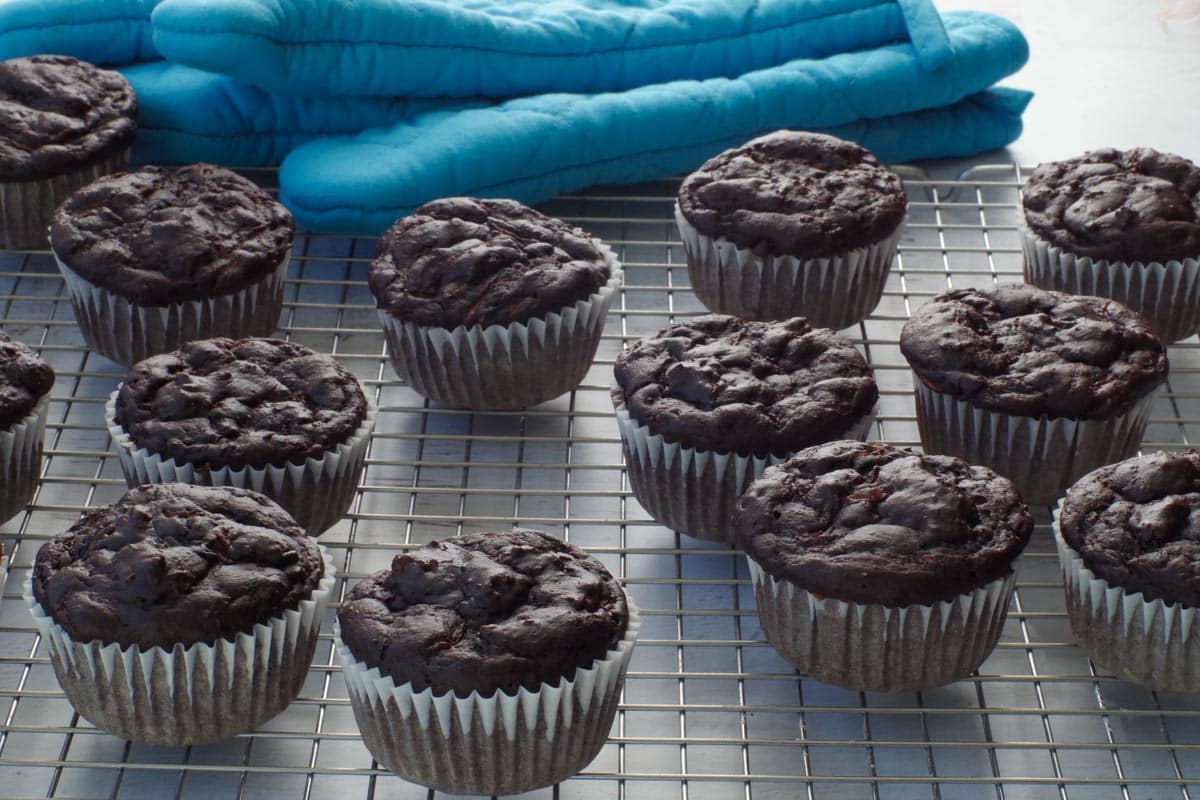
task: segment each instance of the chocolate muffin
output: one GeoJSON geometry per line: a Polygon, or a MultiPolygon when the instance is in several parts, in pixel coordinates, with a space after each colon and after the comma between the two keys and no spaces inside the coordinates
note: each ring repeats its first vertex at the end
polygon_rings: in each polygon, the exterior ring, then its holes
{"type": "Polygon", "coordinates": [[[5,454],[0,460],[0,525],[20,512],[34,494],[41,471],[44,433],[49,403],[49,395],[55,381],[55,372],[28,347],[0,332],[0,454],[5,454]]]}
{"type": "Polygon", "coordinates": [[[175,349],[187,341],[218,336],[238,337],[269,334],[275,328],[282,309],[283,279],[294,234],[294,222],[289,212],[251,181],[227,169],[204,163],[174,168],[151,167],[101,178],[76,192],[54,213],[50,234],[51,247],[68,283],[76,315],[89,347],[126,366],[144,358],[175,349]]]}
{"type": "Polygon", "coordinates": [[[108,425],[118,449],[128,485],[180,481],[200,484],[258,487],[292,514],[311,535],[317,535],[339,521],[354,499],[375,414],[355,377],[336,360],[295,343],[268,339],[214,339],[187,343],[177,352],[151,357],[133,366],[107,406],[108,425]]]}
{"type": "Polygon", "coordinates": [[[394,557],[391,568],[367,577],[352,590],[339,608],[339,650],[356,719],[368,747],[381,764],[404,778],[448,793],[510,794],[552,784],[580,771],[600,751],[614,718],[623,677],[640,622],[635,608],[603,564],[575,547],[539,531],[515,529],[509,532],[464,534],[394,557]],[[449,704],[432,701],[449,695],[449,704]]]}
{"type": "Polygon", "coordinates": [[[638,340],[617,357],[612,390],[632,491],[654,518],[671,528],[701,538],[736,543],[732,522],[737,498],[762,469],[805,447],[833,439],[866,437],[879,393],[868,364],[851,342],[829,329],[813,329],[802,317],[778,322],[749,322],[726,315],[706,315],[670,326],[654,336],[638,340]]]}
{"type": "Polygon", "coordinates": [[[820,134],[783,130],[766,135],[715,156],[684,180],[678,192],[676,211],[693,290],[708,309],[753,320],[772,320],[803,316],[816,326],[841,329],[864,320],[879,303],[905,218],[907,199],[900,177],[880,166],[871,153],[855,143],[820,134]]]}
{"type": "Polygon", "coordinates": [[[1023,187],[1021,233],[1027,281],[1040,287],[1115,299],[1143,315],[1164,341],[1173,342],[1195,334],[1200,328],[1200,167],[1185,158],[1143,147],[1124,151],[1109,148],[1089,152],[1077,158],[1039,165],[1023,187]]]}
{"type": "Polygon", "coordinates": [[[618,582],[600,562],[571,545],[539,531],[516,529],[509,532],[464,534],[394,557],[391,569],[368,576],[351,591],[338,610],[342,640],[357,659],[419,692],[429,688],[437,695],[453,692],[462,699],[475,692],[488,698],[498,691],[513,696],[521,686],[535,692],[542,683],[554,685],[605,656],[624,636],[629,617],[625,596],[618,582]]]}
{"type": "Polygon", "coordinates": [[[122,75],[67,56],[37,55],[0,62],[0,209],[0,246],[4,249],[44,248],[47,228],[53,211],[73,190],[126,165],[135,130],[137,103],[133,90],[122,75]]]}
{"type": "Polygon", "coordinates": [[[31,348],[0,331],[0,432],[11,431],[14,426],[28,419],[49,393],[55,382],[55,372],[31,348]]]}
{"type": "Polygon", "coordinates": [[[582,230],[516,202],[502,199],[448,198],[427,203],[393,225],[379,240],[369,279],[396,371],[418,392],[444,405],[482,410],[522,408],[549,400],[578,386],[594,358],[607,312],[620,282],[621,268],[611,250],[582,230]]]}
{"type": "Polygon", "coordinates": [[[1147,454],[1094,470],[1069,488],[1055,515],[1055,531],[1066,588],[1067,608],[1073,635],[1095,662],[1125,678],[1165,691],[1200,691],[1200,638],[1190,624],[1172,624],[1195,616],[1200,601],[1200,452],[1190,451],[1147,454]]]}
{"type": "Polygon", "coordinates": [[[51,640],[50,658],[61,686],[79,713],[101,729],[136,742],[176,746],[219,741],[253,728],[282,711],[300,691],[315,649],[324,606],[334,582],[333,571],[321,549],[283,509],[261,494],[237,488],[162,484],[132,488],[116,504],[87,511],[70,529],[47,542],[37,553],[27,597],[42,634],[51,640]]]}
{"type": "Polygon", "coordinates": [[[932,299],[905,324],[900,337],[901,350],[913,370],[921,441],[925,451],[953,455],[990,467],[1014,480],[1029,503],[1051,503],[1078,477],[1096,467],[1129,456],[1139,445],[1154,393],[1168,375],[1167,351],[1142,317],[1118,303],[1096,297],[1067,295],[1022,284],[950,291],[932,299]]]}
{"type": "Polygon", "coordinates": [[[819,680],[862,691],[907,691],[942,684],[971,674],[992,650],[1000,634],[1015,583],[1014,562],[1028,542],[1034,523],[1014,484],[988,469],[947,456],[927,456],[882,444],[840,441],[805,449],[782,464],[768,468],[741,497],[736,526],[751,567],[760,619],[768,640],[803,673],[819,680]]]}
{"type": "Polygon", "coordinates": [[[421,325],[445,328],[521,324],[590,297],[609,281],[612,272],[599,243],[582,230],[516,202],[500,199],[447,198],[429,202],[391,227],[379,240],[368,283],[380,306],[395,318],[421,325]]]}

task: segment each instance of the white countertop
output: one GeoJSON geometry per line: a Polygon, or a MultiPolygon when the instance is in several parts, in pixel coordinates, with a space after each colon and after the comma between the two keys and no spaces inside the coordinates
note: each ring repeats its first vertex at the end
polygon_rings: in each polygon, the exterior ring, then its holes
{"type": "Polygon", "coordinates": [[[1035,91],[1036,95],[1024,116],[1024,134],[1006,150],[983,154],[967,162],[949,161],[922,164],[940,177],[955,174],[963,163],[1013,162],[1025,165],[1074,156],[1090,149],[1107,146],[1123,148],[1143,146],[1180,154],[1200,163],[1200,0],[935,0],[940,10],[971,9],[996,13],[1017,23],[1030,43],[1030,59],[1026,66],[1001,84],[1035,91]]]}

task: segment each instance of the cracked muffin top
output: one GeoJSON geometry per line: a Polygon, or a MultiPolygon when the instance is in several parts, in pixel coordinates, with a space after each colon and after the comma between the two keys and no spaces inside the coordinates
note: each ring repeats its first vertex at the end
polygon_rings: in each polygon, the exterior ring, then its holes
{"type": "Polygon", "coordinates": [[[185,484],[151,484],[129,490],[113,505],[88,510],[70,529],[41,546],[34,563],[33,586],[35,600],[77,642],[99,641],[144,649],[231,640],[308,599],[323,577],[325,566],[318,547],[287,512],[260,493],[229,487],[208,487],[185,484]]]}
{"type": "Polygon", "coordinates": [[[871,410],[879,395],[869,365],[849,340],[828,329],[812,329],[802,317],[776,322],[749,322],[730,315],[704,315],[669,327],[655,335],[637,341],[618,356],[615,367],[614,404],[624,405],[632,418],[669,441],[702,450],[763,455],[783,455],[813,444],[840,437],[871,410]]]}
{"type": "Polygon", "coordinates": [[[902,328],[900,349],[915,373],[927,387],[993,411],[1029,417],[1104,419],[1123,413],[1167,379],[1168,363],[1165,347],[1141,316],[1117,302],[1097,297],[1071,295],[1019,284],[989,288],[957,290],[941,294],[922,306],[902,328]]]}
{"type": "Polygon", "coordinates": [[[739,500],[738,529],[745,553],[768,574],[823,597],[896,607],[947,601],[1011,574],[1013,562],[1028,542],[1033,529],[1033,520],[1012,482],[989,469],[946,456],[928,456],[883,444],[840,441],[805,449],[787,461],[766,469],[739,500]]]}
{"type": "Polygon", "coordinates": [[[685,219],[703,235],[725,239],[760,256],[772,254],[811,258],[835,255],[880,242],[895,232],[906,216],[907,200],[902,181],[897,175],[879,165],[871,153],[855,143],[820,134],[784,130],[768,134],[713,157],[684,180],[678,192],[679,209],[685,219]]]}
{"type": "Polygon", "coordinates": [[[1131,594],[1140,592],[1149,601],[1158,599],[1193,607],[1200,606],[1200,452],[1190,450],[1142,455],[1092,471],[1068,489],[1060,513],[1059,528],[1065,541],[1079,554],[1087,568],[1101,578],[1131,594]]]}
{"type": "Polygon", "coordinates": [[[259,281],[279,268],[291,248],[295,227],[291,213],[254,183],[230,170],[208,164],[196,164],[179,167],[148,167],[102,177],[72,194],[52,215],[50,241],[56,256],[81,277],[141,306],[163,306],[235,293],[259,281]]]}
{"type": "Polygon", "coordinates": [[[368,283],[379,308],[399,320],[425,326],[452,328],[524,323],[587,299],[610,280],[612,271],[606,253],[587,232],[512,200],[456,197],[435,200],[418,207],[413,214],[396,222],[379,240],[368,283]]]}
{"type": "Polygon", "coordinates": [[[302,463],[309,457],[317,458],[351,438],[367,416],[367,400],[357,379],[331,356],[317,353],[301,345],[279,340],[253,338],[240,340],[221,338],[188,342],[181,350],[144,359],[129,370],[116,395],[115,420],[138,447],[166,458],[212,469],[302,463]]]}
{"type": "Polygon", "coordinates": [[[118,72],[98,68],[72,57],[53,55],[36,55],[0,62],[0,181],[34,180],[77,171],[123,151],[131,145],[135,135],[137,103],[132,87],[118,72]]]}
{"type": "Polygon", "coordinates": [[[1039,238],[1074,255],[1109,260],[1145,263],[1200,258],[1200,167],[1185,158],[1143,147],[1124,151],[1109,148],[1093,151],[1076,158],[1039,165],[1023,187],[1022,202],[1026,224],[1039,238]]]}
{"type": "Polygon", "coordinates": [[[55,374],[52,368],[36,355],[32,349],[0,332],[0,430],[7,431],[31,413],[40,401],[54,386],[55,374]]]}
{"type": "Polygon", "coordinates": [[[535,691],[543,683],[555,684],[606,655],[624,637],[630,617],[624,593],[618,582],[601,563],[578,548],[539,531],[516,529],[508,532],[463,534],[395,556],[390,569],[371,575],[355,586],[338,610],[341,638],[355,658],[391,677],[399,685],[410,683],[417,693],[429,687],[438,695],[453,692],[463,698],[475,691],[486,697],[498,691],[514,695],[520,686],[535,691]]]}

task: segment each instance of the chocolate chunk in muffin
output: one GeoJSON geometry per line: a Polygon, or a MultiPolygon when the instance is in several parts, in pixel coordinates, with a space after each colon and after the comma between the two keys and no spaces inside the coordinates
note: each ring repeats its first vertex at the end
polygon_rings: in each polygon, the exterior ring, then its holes
{"type": "Polygon", "coordinates": [[[32,583],[35,600],[77,642],[99,641],[144,649],[214,642],[244,633],[308,599],[324,575],[324,563],[317,546],[282,508],[262,495],[242,489],[159,483],[131,489],[114,505],[89,510],[67,531],[44,544],[36,556],[32,583]]]}
{"type": "Polygon", "coordinates": [[[498,690],[513,695],[521,685],[534,691],[543,683],[555,684],[606,655],[625,635],[629,614],[623,589],[602,564],[579,549],[542,532],[516,529],[509,532],[464,534],[394,557],[391,569],[371,575],[358,584],[341,605],[338,616],[342,639],[355,658],[391,677],[398,684],[410,683],[416,692],[431,686],[435,694],[454,692],[462,698],[474,691],[488,697],[498,690]]]}
{"type": "Polygon", "coordinates": [[[119,153],[130,146],[134,138],[137,103],[133,90],[125,78],[115,71],[105,70],[71,57],[54,55],[37,55],[0,62],[0,181],[30,181],[76,171],[119,153]]]}
{"type": "Polygon", "coordinates": [[[304,462],[308,457],[318,458],[350,438],[364,421],[367,411],[366,399],[356,377],[334,359],[294,343],[268,339],[217,339],[187,343],[181,350],[140,361],[127,373],[116,398],[115,419],[138,447],[167,458],[208,468],[278,465],[304,462]]]}
{"type": "Polygon", "coordinates": [[[82,278],[142,306],[161,306],[231,294],[256,283],[279,268],[291,247],[295,226],[291,214],[252,181],[224,168],[205,163],[173,168],[151,166],[102,178],[74,193],[54,214],[51,226],[51,245],[57,257],[82,278]]]}
{"type": "Polygon", "coordinates": [[[512,200],[461,198],[439,199],[422,205],[411,215],[400,220],[380,238],[368,282],[380,308],[396,319],[420,325],[447,328],[523,323],[587,299],[609,281],[612,272],[604,252],[586,232],[512,200]]]}
{"type": "Polygon", "coordinates": [[[1146,454],[1100,468],[1084,476],[1067,491],[1058,524],[1064,539],[1080,556],[1089,570],[1112,585],[1120,586],[1127,594],[1141,593],[1146,601],[1158,600],[1190,606],[1200,606],[1200,453],[1194,450],[1146,454]]]}
{"type": "Polygon", "coordinates": [[[895,607],[948,601],[1010,574],[1013,562],[1030,539],[1034,524],[1014,485],[989,469],[946,456],[927,456],[882,444],[840,441],[805,449],[782,464],[768,468],[740,499],[738,527],[745,553],[767,573],[823,597],[895,607]]]}
{"type": "Polygon", "coordinates": [[[6,431],[29,415],[44,396],[49,393],[55,382],[55,374],[51,367],[39,358],[30,348],[0,332],[0,431],[6,431]]]}
{"type": "Polygon", "coordinates": [[[818,259],[880,242],[892,234],[904,220],[908,201],[900,177],[879,165],[873,155],[859,145],[827,135],[793,131],[777,131],[717,155],[685,179],[678,193],[679,208],[687,221],[705,236],[725,239],[760,256],[778,254],[818,259]]]}
{"type": "Polygon", "coordinates": [[[1024,186],[1022,197],[1025,222],[1038,237],[1074,255],[1108,260],[1149,263],[1200,257],[1200,167],[1185,158],[1143,147],[1125,151],[1110,148],[1089,152],[1078,158],[1039,165],[1024,186]]]}
{"type": "Polygon", "coordinates": [[[872,410],[879,393],[868,364],[850,341],[828,329],[812,329],[802,317],[772,323],[750,322],[726,315],[706,315],[670,326],[654,336],[637,341],[618,356],[615,367],[614,403],[625,406],[631,417],[665,439],[699,449],[726,453],[783,455],[815,443],[839,437],[872,410]]]}
{"type": "Polygon", "coordinates": [[[1030,417],[1101,419],[1122,413],[1161,384],[1167,376],[1168,362],[1165,348],[1141,317],[1118,303],[1097,297],[1068,295],[1022,284],[980,289],[956,290],[939,295],[920,308],[901,330],[901,350],[919,379],[933,389],[993,411],[1030,417]]]}

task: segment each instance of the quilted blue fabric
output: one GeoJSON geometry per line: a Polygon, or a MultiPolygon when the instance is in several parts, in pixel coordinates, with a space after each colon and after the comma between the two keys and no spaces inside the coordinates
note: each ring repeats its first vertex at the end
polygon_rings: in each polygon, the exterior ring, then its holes
{"type": "Polygon", "coordinates": [[[959,104],[1020,67],[1028,57],[1026,41],[1010,22],[990,15],[964,12],[945,15],[952,57],[939,68],[925,71],[912,44],[901,44],[814,60],[800,60],[730,79],[676,82],[599,95],[553,94],[512,100],[493,106],[456,112],[435,112],[392,127],[367,130],[357,136],[322,139],[300,146],[285,159],[280,173],[281,197],[304,225],[320,231],[373,235],[420,203],[439,196],[469,194],[513,197],[532,202],[592,184],[643,180],[692,169],[709,156],[763,132],[786,127],[833,130],[841,136],[856,121],[910,115],[897,120],[860,123],[851,133],[889,160],[967,154],[1009,143],[1020,131],[1019,114],[1029,96],[1025,93],[995,92],[959,104]],[[940,112],[916,116],[909,112],[942,108],[940,112]]]}
{"type": "Polygon", "coordinates": [[[159,0],[4,0],[0,5],[0,59],[44,53],[72,55],[96,64],[124,64],[157,58],[151,38],[150,14],[159,0]]]}
{"type": "Polygon", "coordinates": [[[296,146],[322,136],[353,134],[367,128],[394,124],[437,109],[481,107],[484,102],[459,99],[410,99],[334,97],[302,97],[273,94],[224,76],[164,61],[158,61],[121,68],[139,99],[138,131],[131,159],[137,163],[183,163],[203,161],[240,166],[276,165],[296,146]]]}
{"type": "MultiPolygon", "coordinates": [[[[276,166],[296,146],[325,136],[354,134],[365,128],[407,121],[434,110],[453,111],[485,106],[485,101],[446,100],[324,99],[275,96],[220,76],[165,62],[152,62],[122,69],[139,94],[141,105],[139,128],[132,155],[134,164],[208,162],[239,166],[276,166]]],[[[870,148],[887,161],[972,154],[1011,142],[1021,131],[1020,117],[1030,94],[1013,89],[996,89],[972,96],[951,106],[876,120],[861,120],[838,128],[844,138],[871,143],[870,148]],[[924,136],[918,136],[921,125],[928,127],[924,136]]]]}
{"type": "Polygon", "coordinates": [[[613,91],[682,79],[729,77],[802,58],[816,58],[908,39],[915,44],[922,65],[933,69],[949,57],[949,45],[939,17],[928,0],[403,0],[165,0],[153,11],[154,44],[171,61],[233,76],[244,82],[280,92],[333,95],[507,97],[560,91],[579,93],[613,91]]]}
{"type": "Polygon", "coordinates": [[[292,150],[281,171],[281,195],[305,225],[337,233],[376,233],[423,201],[447,194],[508,195],[532,202],[594,183],[641,180],[691,169],[706,157],[765,131],[787,126],[819,129],[861,141],[887,160],[964,155],[1003,145],[1017,136],[1028,93],[985,87],[1020,67],[1027,55],[1025,41],[1011,24],[987,15],[960,13],[941,18],[927,0],[101,0],[0,0],[0,58],[43,52],[66,53],[104,64],[130,64],[159,57],[150,33],[173,57],[226,71],[225,76],[162,61],[124,68],[142,102],[135,160],[165,162],[204,160],[245,166],[276,163],[292,150]],[[498,104],[467,95],[534,94],[498,104]],[[572,88],[572,93],[535,94],[547,88],[572,88]],[[236,75],[272,88],[255,88],[236,75]]]}

